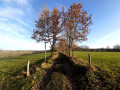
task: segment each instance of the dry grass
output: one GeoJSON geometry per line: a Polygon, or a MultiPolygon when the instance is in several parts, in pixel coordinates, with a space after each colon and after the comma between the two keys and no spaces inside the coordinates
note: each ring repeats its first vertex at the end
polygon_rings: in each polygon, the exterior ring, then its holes
{"type": "Polygon", "coordinates": [[[44,69],[49,69],[47,68],[51,67],[52,64],[46,63],[42,63],[41,68],[44,69]]]}
{"type": "Polygon", "coordinates": [[[0,50],[0,58],[11,57],[20,56],[21,55],[30,54],[34,53],[34,51],[30,51],[22,50],[13,51],[5,50],[0,50]]]}
{"type": "Polygon", "coordinates": [[[44,69],[50,69],[48,68],[52,66],[53,62],[56,58],[58,58],[59,55],[57,54],[55,55],[53,55],[51,59],[48,60],[48,63],[44,63],[46,62],[42,63],[41,68],[44,69]]]}

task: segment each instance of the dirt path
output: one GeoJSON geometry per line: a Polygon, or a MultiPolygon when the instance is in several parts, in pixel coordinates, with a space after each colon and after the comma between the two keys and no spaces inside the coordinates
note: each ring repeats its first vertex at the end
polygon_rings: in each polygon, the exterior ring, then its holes
{"type": "Polygon", "coordinates": [[[56,62],[54,62],[52,66],[50,66],[52,67],[48,69],[48,70],[42,79],[42,80],[39,81],[38,84],[31,88],[34,90],[40,90],[38,89],[42,88],[42,86],[45,86],[50,80],[51,75],[53,71],[53,69],[56,65],[56,62]]]}
{"type": "Polygon", "coordinates": [[[33,90],[62,90],[60,89],[65,90],[78,90],[80,89],[80,85],[76,84],[76,80],[78,80],[74,78],[75,75],[72,70],[73,68],[71,65],[69,58],[63,54],[59,54],[58,58],[56,59],[51,68],[47,71],[42,80],[40,80],[38,84],[33,87],[33,90]]]}
{"type": "Polygon", "coordinates": [[[65,73],[66,71],[67,82],[69,86],[70,90],[78,90],[77,86],[76,86],[72,77],[73,77],[71,69],[68,63],[65,63],[64,65],[65,73]]]}

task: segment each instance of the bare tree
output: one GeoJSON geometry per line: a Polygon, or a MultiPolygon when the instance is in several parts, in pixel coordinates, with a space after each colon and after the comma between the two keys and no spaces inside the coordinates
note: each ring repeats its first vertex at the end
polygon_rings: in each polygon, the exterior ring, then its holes
{"type": "Polygon", "coordinates": [[[113,46],[114,51],[120,51],[120,45],[118,44],[117,44],[113,46]]]}

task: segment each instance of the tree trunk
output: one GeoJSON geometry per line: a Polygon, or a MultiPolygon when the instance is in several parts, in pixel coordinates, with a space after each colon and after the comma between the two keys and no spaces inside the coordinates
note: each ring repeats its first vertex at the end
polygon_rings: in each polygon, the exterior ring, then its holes
{"type": "Polygon", "coordinates": [[[53,40],[53,44],[51,48],[51,58],[53,56],[54,48],[54,44],[55,42],[53,40]]]}
{"type": "Polygon", "coordinates": [[[45,63],[46,61],[46,40],[45,42],[45,63]]]}
{"type": "Polygon", "coordinates": [[[46,29],[45,32],[45,62],[47,62],[46,59],[46,29]]]}
{"type": "Polygon", "coordinates": [[[72,57],[73,55],[73,47],[72,49],[72,57]]]}
{"type": "Polygon", "coordinates": [[[56,40],[56,35],[53,35],[53,40],[51,48],[51,58],[53,56],[54,48],[56,42],[55,38],[56,40]]]}
{"type": "Polygon", "coordinates": [[[69,42],[69,58],[70,56],[70,40],[69,42]]]}
{"type": "MultiPolygon", "coordinates": [[[[72,57],[73,55],[73,43],[71,44],[72,48],[71,46],[72,50],[71,48],[72,52],[72,57]]],[[[73,42],[73,41],[72,40],[72,42],[73,42]]]]}
{"type": "Polygon", "coordinates": [[[69,50],[69,58],[70,56],[70,48],[69,50]]]}
{"type": "Polygon", "coordinates": [[[53,47],[52,45],[51,52],[51,58],[53,55],[53,47]]]}

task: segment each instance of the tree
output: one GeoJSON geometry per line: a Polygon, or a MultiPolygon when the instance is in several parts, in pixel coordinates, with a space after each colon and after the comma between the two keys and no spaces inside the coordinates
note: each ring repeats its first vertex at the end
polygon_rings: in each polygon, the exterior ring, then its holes
{"type": "Polygon", "coordinates": [[[65,53],[67,48],[67,43],[66,45],[65,39],[60,39],[57,45],[58,50],[63,53],[65,53]]]}
{"type": "Polygon", "coordinates": [[[92,24],[91,15],[89,16],[87,16],[87,12],[82,9],[83,5],[82,7],[82,4],[78,4],[74,3],[74,4],[70,6],[70,10],[69,8],[68,11],[67,10],[65,13],[64,6],[62,10],[64,11],[62,11],[63,19],[62,17],[63,24],[62,24],[64,28],[66,37],[68,42],[69,54],[70,57],[70,50],[74,41],[79,41],[79,42],[87,40],[87,35],[88,35],[90,30],[89,30],[88,26],[92,24]]]}
{"type": "Polygon", "coordinates": [[[108,45],[106,48],[106,51],[110,51],[110,47],[108,45]]]}
{"type": "Polygon", "coordinates": [[[106,49],[110,49],[109,45],[108,47],[107,45],[106,49]]]}
{"type": "Polygon", "coordinates": [[[113,46],[114,50],[116,51],[120,51],[120,45],[118,44],[117,44],[113,46]]]}
{"type": "Polygon", "coordinates": [[[51,55],[52,57],[55,46],[56,42],[57,41],[59,37],[58,38],[58,34],[62,31],[61,28],[60,24],[61,14],[57,8],[54,8],[52,12],[50,12],[46,7],[46,9],[41,12],[43,13],[39,16],[39,20],[36,21],[36,25],[35,25],[37,29],[36,28],[33,32],[32,38],[36,40],[37,42],[44,41],[45,43],[45,62],[46,60],[46,43],[47,43],[49,42],[51,46],[51,55]]]}
{"type": "Polygon", "coordinates": [[[60,26],[61,12],[56,8],[55,7],[51,13],[51,22],[50,33],[49,37],[50,39],[51,51],[51,55],[52,57],[55,46],[56,42],[59,38],[58,34],[62,32],[61,25],[60,26]]]}
{"type": "Polygon", "coordinates": [[[114,45],[114,49],[120,49],[120,45],[119,44],[115,44],[117,45],[114,45]]]}
{"type": "Polygon", "coordinates": [[[35,21],[36,25],[35,23],[36,29],[33,30],[32,40],[33,39],[34,39],[38,42],[44,41],[45,43],[45,63],[46,61],[46,43],[50,41],[49,37],[50,33],[49,31],[50,29],[51,18],[50,15],[50,11],[46,8],[47,9],[43,10],[41,15],[39,15],[39,19],[35,21]]]}

